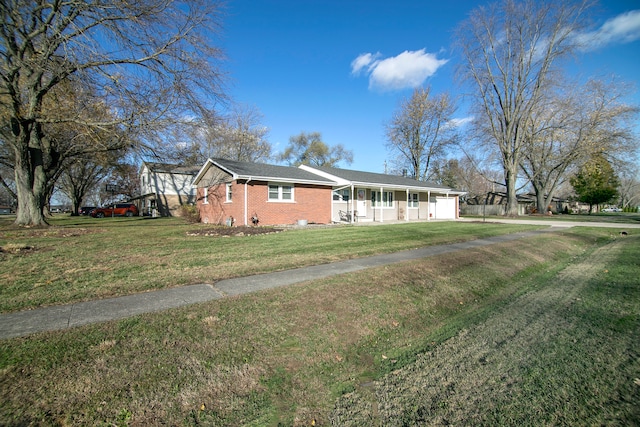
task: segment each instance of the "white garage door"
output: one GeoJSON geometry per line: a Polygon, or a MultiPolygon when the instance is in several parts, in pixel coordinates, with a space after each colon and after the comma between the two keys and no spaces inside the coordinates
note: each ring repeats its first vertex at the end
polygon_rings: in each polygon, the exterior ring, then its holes
{"type": "Polygon", "coordinates": [[[456,215],[455,211],[456,207],[455,198],[440,197],[436,197],[435,209],[435,213],[434,217],[437,219],[455,219],[456,215]]]}

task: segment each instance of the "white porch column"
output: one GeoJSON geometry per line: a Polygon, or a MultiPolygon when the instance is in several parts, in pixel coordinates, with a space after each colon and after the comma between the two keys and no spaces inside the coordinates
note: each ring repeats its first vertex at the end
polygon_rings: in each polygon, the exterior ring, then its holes
{"type": "Polygon", "coordinates": [[[382,222],[384,221],[383,216],[383,189],[381,186],[380,190],[381,198],[379,202],[380,206],[380,222],[382,222]]]}
{"type": "Polygon", "coordinates": [[[354,197],[355,196],[354,191],[354,185],[352,184],[350,188],[351,190],[350,203],[351,201],[351,223],[355,223],[356,207],[356,201],[354,197]]]}
{"type": "Polygon", "coordinates": [[[409,189],[406,189],[406,197],[405,216],[405,221],[409,221],[409,189]]]}
{"type": "Polygon", "coordinates": [[[428,191],[427,208],[427,220],[430,221],[431,219],[431,214],[430,209],[431,205],[430,200],[430,190],[428,191]]]}

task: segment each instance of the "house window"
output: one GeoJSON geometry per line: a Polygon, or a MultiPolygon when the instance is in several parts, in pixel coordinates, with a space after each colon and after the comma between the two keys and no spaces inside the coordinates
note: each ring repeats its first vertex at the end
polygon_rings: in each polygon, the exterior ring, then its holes
{"type": "Polygon", "coordinates": [[[340,190],[334,190],[333,193],[333,200],[336,201],[343,201],[348,202],[350,199],[350,190],[348,189],[344,189],[340,190]]]}
{"type": "Polygon", "coordinates": [[[232,185],[233,184],[230,183],[226,184],[226,202],[232,202],[232,185]]]}
{"type": "Polygon", "coordinates": [[[410,208],[418,208],[419,206],[419,197],[418,193],[409,193],[408,206],[410,208]]]}
{"type": "Polygon", "coordinates": [[[276,184],[269,184],[268,189],[268,201],[294,201],[294,191],[292,185],[276,184]]]}
{"type": "Polygon", "coordinates": [[[393,192],[389,191],[389,192],[385,191],[381,192],[377,191],[373,192],[374,196],[373,200],[373,207],[393,207],[393,192]]]}
{"type": "Polygon", "coordinates": [[[206,187],[204,188],[203,189],[203,204],[208,204],[208,188],[206,187]]]}

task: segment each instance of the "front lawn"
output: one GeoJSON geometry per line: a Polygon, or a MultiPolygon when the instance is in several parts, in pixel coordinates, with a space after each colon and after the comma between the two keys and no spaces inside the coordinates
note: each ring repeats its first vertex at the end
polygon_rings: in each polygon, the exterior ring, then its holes
{"type": "Polygon", "coordinates": [[[95,219],[88,217],[71,217],[65,216],[52,219],[52,227],[44,229],[24,229],[12,227],[10,221],[0,222],[0,312],[28,309],[44,305],[61,304],[197,283],[212,283],[224,279],[287,269],[432,245],[475,239],[537,228],[530,226],[495,224],[491,225],[445,222],[398,224],[366,227],[360,226],[310,227],[303,229],[287,229],[269,234],[232,236],[202,232],[217,229],[203,224],[190,225],[177,218],[144,219],[138,218],[95,219]]]}
{"type": "MultiPolygon", "coordinates": [[[[503,425],[633,425],[639,418],[640,397],[638,343],[640,339],[640,240],[636,234],[624,237],[608,229],[573,229],[329,278],[107,323],[3,341],[0,350],[0,425],[208,425],[212,426],[406,425],[451,424],[503,425]]],[[[283,251],[292,239],[327,247],[338,250],[334,242],[321,243],[326,233],[333,236],[350,234],[351,244],[341,255],[370,253],[369,242],[380,252],[385,245],[371,234],[365,239],[357,227],[330,230],[308,230],[245,238],[219,238],[231,249],[251,239],[261,240],[256,247],[283,251]]],[[[407,244],[423,228],[415,224],[400,226],[387,236],[387,244],[406,247],[430,241],[426,236],[407,244]]],[[[465,224],[433,224],[424,225],[436,239],[465,224]]],[[[175,247],[190,226],[171,225],[163,232],[175,247]]],[[[389,233],[386,226],[368,228],[366,232],[389,233]]],[[[487,226],[470,224],[472,231],[487,226]]],[[[162,234],[161,223],[153,231],[162,234]]]]}

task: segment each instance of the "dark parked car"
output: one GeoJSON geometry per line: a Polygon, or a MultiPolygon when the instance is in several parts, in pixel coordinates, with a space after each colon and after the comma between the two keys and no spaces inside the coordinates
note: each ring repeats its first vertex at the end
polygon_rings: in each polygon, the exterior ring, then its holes
{"type": "Polygon", "coordinates": [[[136,216],[139,214],[137,207],[133,204],[129,203],[121,203],[115,205],[115,209],[113,205],[106,207],[101,208],[97,208],[91,211],[90,216],[97,218],[103,218],[107,216],[125,216],[129,217],[136,216]]]}
{"type": "Polygon", "coordinates": [[[90,214],[92,210],[96,209],[96,207],[88,206],[84,206],[79,209],[79,215],[88,215],[90,214]]]}

